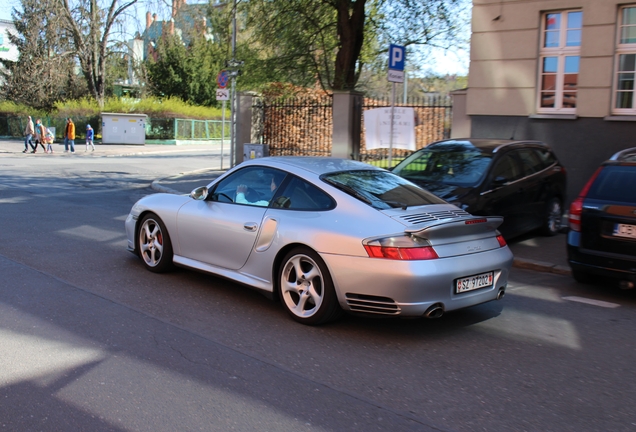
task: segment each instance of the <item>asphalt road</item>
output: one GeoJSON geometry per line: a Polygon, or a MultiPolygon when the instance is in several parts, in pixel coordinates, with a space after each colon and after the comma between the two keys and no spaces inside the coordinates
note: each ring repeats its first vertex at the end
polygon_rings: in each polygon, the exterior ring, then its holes
{"type": "Polygon", "coordinates": [[[37,158],[15,153],[0,156],[0,430],[107,430],[370,431],[374,430],[459,431],[627,431],[636,429],[636,387],[631,373],[636,362],[636,294],[602,286],[580,286],[566,276],[514,269],[505,299],[447,315],[437,321],[350,318],[312,329],[292,322],[280,306],[247,288],[207,275],[185,270],[161,276],[145,271],[139,259],[126,251],[123,222],[133,202],[151,191],[151,181],[173,174],[218,166],[218,159],[207,151],[182,153],[80,158],[37,158]]]}

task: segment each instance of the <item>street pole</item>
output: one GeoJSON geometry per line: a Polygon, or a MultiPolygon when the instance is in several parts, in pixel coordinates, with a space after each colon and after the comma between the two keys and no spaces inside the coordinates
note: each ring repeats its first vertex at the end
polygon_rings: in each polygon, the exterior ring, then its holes
{"type": "MultiPolygon", "coordinates": [[[[236,74],[232,73],[231,76],[231,135],[230,162],[230,168],[234,167],[235,160],[235,156],[234,154],[236,146],[236,96],[236,74]]],[[[232,34],[232,63],[236,63],[236,14],[237,0],[234,0],[233,5],[232,34]]]]}
{"type": "Polygon", "coordinates": [[[224,149],[225,126],[225,120],[226,102],[227,101],[223,100],[222,105],[222,126],[221,147],[221,161],[220,168],[222,171],[223,167],[224,149]]]}
{"type": "Polygon", "coordinates": [[[390,130],[389,143],[388,166],[389,170],[392,166],[392,150],[393,144],[394,122],[394,111],[395,103],[396,83],[393,81],[392,86],[391,106],[390,117],[390,130]]]}

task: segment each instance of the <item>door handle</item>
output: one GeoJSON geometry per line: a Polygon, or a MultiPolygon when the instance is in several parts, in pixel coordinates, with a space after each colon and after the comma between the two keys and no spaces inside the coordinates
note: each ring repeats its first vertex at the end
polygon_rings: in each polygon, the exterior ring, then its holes
{"type": "Polygon", "coordinates": [[[244,228],[246,231],[250,231],[252,232],[257,230],[258,226],[258,224],[253,222],[248,222],[244,223],[244,228]]]}

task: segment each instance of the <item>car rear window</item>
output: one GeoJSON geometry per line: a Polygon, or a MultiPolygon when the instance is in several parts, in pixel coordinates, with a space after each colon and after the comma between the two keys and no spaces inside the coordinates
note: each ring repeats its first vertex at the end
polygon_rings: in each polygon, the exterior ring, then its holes
{"type": "Polygon", "coordinates": [[[601,171],[588,192],[586,198],[619,202],[636,203],[636,166],[618,166],[605,166],[601,171]]]}
{"type": "Polygon", "coordinates": [[[419,187],[407,180],[387,171],[357,170],[326,174],[320,177],[323,181],[380,210],[393,208],[418,206],[432,204],[440,204],[446,202],[431,193],[419,187]]]}
{"type": "Polygon", "coordinates": [[[397,175],[419,182],[431,182],[466,187],[474,186],[480,181],[491,161],[492,155],[460,146],[443,146],[445,147],[427,149],[417,153],[399,164],[393,171],[397,175]]]}

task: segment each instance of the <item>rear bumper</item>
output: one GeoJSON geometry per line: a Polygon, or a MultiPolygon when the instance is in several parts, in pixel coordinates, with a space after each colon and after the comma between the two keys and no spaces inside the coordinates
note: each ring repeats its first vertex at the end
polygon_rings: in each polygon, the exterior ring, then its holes
{"type": "Polygon", "coordinates": [[[586,249],[579,247],[580,241],[580,233],[571,231],[568,235],[567,251],[569,265],[573,270],[601,276],[631,281],[636,283],[636,257],[624,257],[617,255],[604,253],[586,249]]]}
{"type": "Polygon", "coordinates": [[[423,261],[401,261],[325,254],[321,254],[332,274],[339,302],[343,309],[354,312],[413,317],[421,316],[433,305],[441,303],[445,312],[469,307],[496,299],[499,291],[506,288],[513,256],[508,247],[504,247],[476,254],[423,261]],[[493,286],[459,294],[454,293],[454,279],[480,274],[493,271],[493,286]]]}

